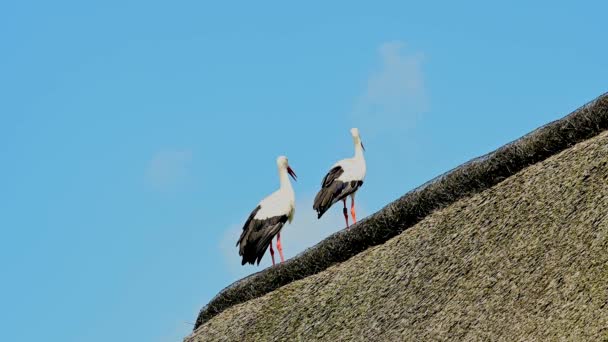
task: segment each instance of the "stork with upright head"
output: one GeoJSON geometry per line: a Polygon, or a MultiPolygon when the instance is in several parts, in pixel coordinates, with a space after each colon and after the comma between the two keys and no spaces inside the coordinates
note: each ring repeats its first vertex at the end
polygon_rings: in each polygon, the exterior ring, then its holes
{"type": "Polygon", "coordinates": [[[364,155],[364,147],[357,128],[352,128],[351,132],[354,144],[354,157],[342,160],[334,164],[321,183],[321,189],[316,196],[313,205],[313,209],[316,210],[319,218],[335,203],[342,200],[344,204],[343,212],[346,223],[346,228],[349,228],[348,217],[348,211],[346,205],[347,196],[351,195],[351,213],[354,223],[356,223],[355,196],[356,191],[362,186],[366,173],[366,165],[364,155]]]}
{"type": "Polygon", "coordinates": [[[242,266],[246,263],[254,264],[257,261],[258,266],[266,250],[269,246],[273,265],[275,264],[274,252],[272,245],[272,239],[277,235],[277,240],[276,244],[280,257],[282,263],[284,260],[280,238],[280,232],[284,224],[288,221],[291,223],[295,209],[295,194],[289,179],[289,175],[296,181],[296,175],[289,165],[288,160],[285,156],[279,156],[276,161],[278,169],[280,182],[280,188],[269,196],[263,199],[251,213],[243,226],[243,231],[236,245],[238,247],[240,244],[239,253],[242,258],[242,266]]]}

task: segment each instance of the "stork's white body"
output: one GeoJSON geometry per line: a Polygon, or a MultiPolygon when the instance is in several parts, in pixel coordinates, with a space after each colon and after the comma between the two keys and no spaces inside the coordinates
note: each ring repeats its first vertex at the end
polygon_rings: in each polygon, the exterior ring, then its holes
{"type": "Polygon", "coordinates": [[[350,130],[353,138],[355,153],[354,157],[341,160],[332,166],[332,167],[323,179],[320,190],[315,197],[313,204],[313,209],[317,211],[318,219],[335,203],[339,201],[344,201],[344,207],[343,212],[345,217],[347,228],[348,226],[348,219],[346,211],[346,199],[349,195],[352,199],[351,208],[351,213],[353,217],[353,221],[356,222],[356,217],[354,205],[355,194],[363,183],[366,173],[366,164],[364,156],[364,148],[360,138],[358,129],[354,128],[350,130]]]}
{"type": "Polygon", "coordinates": [[[276,191],[258,203],[261,207],[254,217],[256,219],[261,220],[277,216],[287,215],[290,223],[292,221],[295,210],[295,194],[288,176],[286,169],[279,169],[280,179],[280,188],[276,191]]]}
{"type": "Polygon", "coordinates": [[[365,179],[366,171],[366,164],[362,149],[360,145],[355,145],[355,155],[354,157],[341,160],[331,167],[341,166],[344,171],[337,179],[344,182],[353,181],[362,181],[365,179]]]}
{"type": "Polygon", "coordinates": [[[272,240],[276,235],[277,239],[277,247],[282,261],[284,261],[280,239],[280,232],[286,222],[291,222],[293,218],[295,210],[295,194],[288,176],[290,175],[296,180],[295,174],[289,166],[287,158],[283,156],[277,157],[277,165],[279,173],[280,185],[279,189],[259,202],[259,203],[249,216],[243,227],[243,231],[236,245],[240,246],[239,251],[239,255],[243,257],[242,264],[248,263],[252,264],[259,263],[267,248],[270,247],[270,252],[274,266],[274,252],[272,246],[272,240]]]}

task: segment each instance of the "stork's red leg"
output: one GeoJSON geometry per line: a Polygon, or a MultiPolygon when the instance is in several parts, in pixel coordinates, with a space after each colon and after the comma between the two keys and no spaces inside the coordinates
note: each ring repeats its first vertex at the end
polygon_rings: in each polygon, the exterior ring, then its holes
{"type": "Polygon", "coordinates": [[[346,223],[346,227],[347,229],[349,228],[348,217],[348,211],[346,205],[346,198],[343,199],[344,206],[343,210],[343,214],[345,218],[346,223]]]}
{"type": "Polygon", "coordinates": [[[355,203],[355,199],[354,194],[351,198],[351,213],[353,220],[353,224],[357,223],[356,218],[355,203]]]}
{"type": "Polygon", "coordinates": [[[270,252],[272,260],[273,267],[275,264],[274,251],[272,246],[272,242],[271,240],[270,247],[270,252]]]}
{"type": "Polygon", "coordinates": [[[284,262],[284,258],[282,250],[282,246],[280,240],[280,231],[277,235],[277,249],[278,249],[281,261],[282,262],[284,262]]]}

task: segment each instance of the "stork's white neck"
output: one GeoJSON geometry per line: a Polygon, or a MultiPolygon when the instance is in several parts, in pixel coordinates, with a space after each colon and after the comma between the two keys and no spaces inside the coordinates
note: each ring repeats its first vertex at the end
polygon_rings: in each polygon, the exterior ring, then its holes
{"type": "Polygon", "coordinates": [[[280,189],[292,189],[292,187],[287,170],[285,167],[280,167],[279,170],[280,185],[280,189]]]}
{"type": "Polygon", "coordinates": [[[357,143],[356,145],[355,143],[355,153],[354,158],[357,159],[364,159],[363,150],[361,143],[357,143]]]}

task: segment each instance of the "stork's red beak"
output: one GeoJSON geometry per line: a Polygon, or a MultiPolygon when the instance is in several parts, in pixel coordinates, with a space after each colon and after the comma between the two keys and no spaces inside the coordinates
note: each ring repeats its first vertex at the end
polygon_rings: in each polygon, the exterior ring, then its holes
{"type": "Polygon", "coordinates": [[[287,171],[292,178],[296,181],[297,181],[297,177],[295,173],[291,168],[290,166],[287,166],[287,171]]]}

